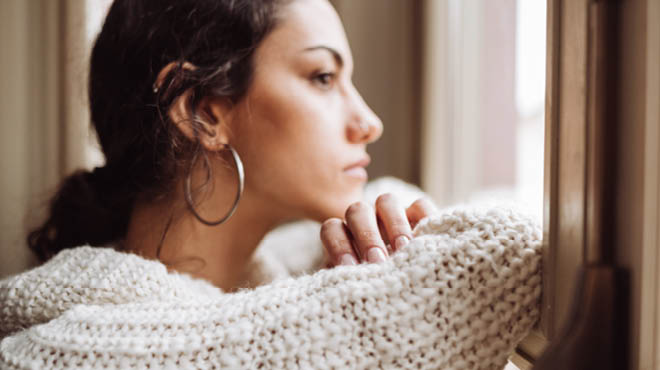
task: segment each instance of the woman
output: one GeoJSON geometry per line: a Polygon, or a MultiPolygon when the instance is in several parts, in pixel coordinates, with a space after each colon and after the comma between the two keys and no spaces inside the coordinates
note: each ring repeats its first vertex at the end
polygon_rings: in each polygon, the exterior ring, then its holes
{"type": "Polygon", "coordinates": [[[538,315],[540,234],[534,224],[514,213],[494,210],[483,213],[460,210],[435,216],[433,205],[423,198],[404,209],[391,193],[379,197],[374,208],[362,199],[369,159],[365,147],[381,135],[382,125],[351,84],[352,58],[340,21],[327,0],[115,0],[92,52],[89,91],[91,117],[107,161],[104,167],[70,176],[53,200],[49,220],[29,236],[29,245],[46,265],[0,283],[1,323],[0,368],[84,367],[283,368],[501,368],[516,342],[532,327],[538,315]],[[265,234],[277,226],[302,217],[322,222],[321,235],[329,266],[348,265],[273,281],[258,278],[270,261],[255,262],[255,251],[265,234]],[[238,289],[261,284],[257,289],[238,289]]]}

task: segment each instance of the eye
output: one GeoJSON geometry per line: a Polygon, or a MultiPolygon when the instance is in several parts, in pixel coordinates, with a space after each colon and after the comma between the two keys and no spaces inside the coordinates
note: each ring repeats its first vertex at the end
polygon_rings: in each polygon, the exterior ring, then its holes
{"type": "Polygon", "coordinates": [[[318,86],[324,89],[330,89],[335,79],[336,75],[334,72],[322,72],[315,74],[312,78],[312,82],[318,86]]]}

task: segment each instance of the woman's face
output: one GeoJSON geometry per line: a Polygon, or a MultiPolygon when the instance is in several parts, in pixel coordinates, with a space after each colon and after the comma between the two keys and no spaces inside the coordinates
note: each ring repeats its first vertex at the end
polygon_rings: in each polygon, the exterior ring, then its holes
{"type": "Polygon", "coordinates": [[[367,180],[365,168],[369,160],[365,145],[378,139],[382,132],[382,123],[365,102],[352,84],[353,61],[347,40],[339,18],[327,0],[295,0],[281,9],[281,20],[277,27],[265,38],[255,52],[253,80],[246,96],[234,108],[231,123],[233,138],[231,142],[243,159],[246,179],[245,190],[264,202],[264,208],[274,207],[288,217],[309,217],[320,221],[335,216],[342,216],[349,205],[362,197],[363,186],[367,180]]]}

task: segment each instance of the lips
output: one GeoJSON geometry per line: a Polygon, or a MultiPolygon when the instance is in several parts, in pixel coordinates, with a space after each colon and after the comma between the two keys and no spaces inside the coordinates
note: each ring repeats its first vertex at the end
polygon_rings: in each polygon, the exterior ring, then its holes
{"type": "Polygon", "coordinates": [[[368,174],[365,167],[368,166],[371,160],[369,156],[368,156],[348,166],[344,169],[344,173],[345,173],[351,177],[361,180],[366,181],[368,178],[368,174]]]}
{"type": "Polygon", "coordinates": [[[367,154],[367,156],[360,160],[344,168],[345,171],[360,167],[363,168],[367,167],[370,164],[371,160],[369,156],[367,154]]]}

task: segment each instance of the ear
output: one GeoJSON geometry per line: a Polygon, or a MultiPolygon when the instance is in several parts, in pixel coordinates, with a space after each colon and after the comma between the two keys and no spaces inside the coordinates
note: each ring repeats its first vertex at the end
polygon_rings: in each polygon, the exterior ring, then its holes
{"type": "Polygon", "coordinates": [[[194,109],[191,105],[192,90],[189,89],[175,99],[169,111],[169,117],[183,135],[192,141],[197,141],[210,151],[216,151],[222,148],[223,144],[228,144],[231,135],[230,128],[228,124],[230,104],[223,99],[211,97],[203,97],[194,109]]]}
{"type": "MultiPolygon", "coordinates": [[[[187,138],[195,142],[199,141],[206,149],[212,151],[219,150],[223,145],[228,143],[230,134],[227,118],[231,106],[228,99],[205,97],[200,100],[195,107],[191,107],[192,89],[188,89],[182,94],[174,99],[168,113],[170,119],[187,138]]],[[[153,87],[155,92],[161,89],[164,80],[173,69],[178,68],[185,70],[193,71],[197,68],[189,62],[171,62],[159,71],[153,87]]]]}

